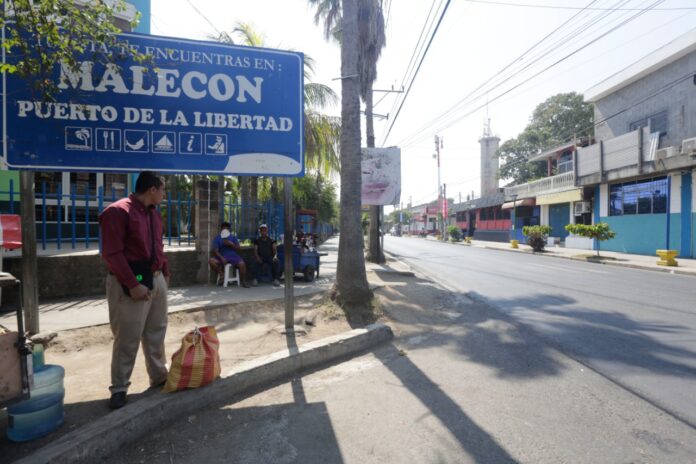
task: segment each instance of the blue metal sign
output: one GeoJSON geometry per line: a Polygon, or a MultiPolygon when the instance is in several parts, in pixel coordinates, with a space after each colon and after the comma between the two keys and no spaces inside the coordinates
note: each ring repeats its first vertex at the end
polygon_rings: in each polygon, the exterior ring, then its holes
{"type": "Polygon", "coordinates": [[[114,63],[103,63],[93,58],[96,52],[103,52],[97,43],[81,57],[78,72],[58,65],[53,77],[60,91],[55,101],[45,102],[32,96],[28,82],[12,75],[7,75],[3,95],[3,113],[6,124],[4,154],[9,167],[19,169],[73,171],[135,171],[147,169],[170,173],[300,176],[304,175],[303,118],[303,55],[299,53],[135,34],[124,34],[120,37],[131,48],[151,57],[152,63],[138,64],[123,50],[108,50],[114,63]]]}

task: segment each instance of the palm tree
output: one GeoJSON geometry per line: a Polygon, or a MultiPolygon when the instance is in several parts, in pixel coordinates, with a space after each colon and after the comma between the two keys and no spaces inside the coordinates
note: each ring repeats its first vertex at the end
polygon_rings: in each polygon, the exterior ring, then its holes
{"type": "Polygon", "coordinates": [[[316,7],[315,22],[324,21],[324,31],[327,38],[333,35],[336,25],[341,24],[341,54],[342,98],[340,159],[341,163],[340,234],[336,284],[332,292],[336,300],[346,311],[349,318],[360,319],[362,314],[369,306],[372,296],[366,277],[361,222],[361,179],[360,90],[359,53],[358,3],[365,0],[343,0],[342,6],[340,0],[309,0],[310,4],[316,7]]]}
{"type": "MultiPolygon", "coordinates": [[[[376,77],[376,63],[386,42],[381,0],[344,0],[343,5],[340,0],[307,0],[316,8],[314,20],[318,24],[323,21],[325,39],[341,38],[342,62],[342,94],[343,98],[342,112],[343,130],[341,148],[341,240],[339,246],[339,255],[336,291],[345,298],[350,295],[348,303],[365,304],[369,301],[370,296],[364,276],[364,259],[362,255],[362,237],[360,205],[360,151],[343,144],[350,138],[355,136],[360,143],[359,104],[353,117],[357,117],[357,135],[354,134],[353,121],[346,120],[355,103],[351,100],[356,83],[350,76],[359,75],[359,91],[366,105],[366,133],[368,147],[374,147],[374,130],[372,122],[372,85],[376,77]],[[342,20],[341,5],[344,19],[348,13],[354,15],[347,20],[342,20]],[[354,273],[359,265],[362,272],[354,273]],[[353,51],[357,51],[357,56],[353,56],[353,51]],[[350,130],[350,136],[345,133],[350,130]]],[[[384,258],[379,245],[378,220],[379,207],[372,207],[371,212],[371,238],[370,257],[382,262],[384,258]]]]}

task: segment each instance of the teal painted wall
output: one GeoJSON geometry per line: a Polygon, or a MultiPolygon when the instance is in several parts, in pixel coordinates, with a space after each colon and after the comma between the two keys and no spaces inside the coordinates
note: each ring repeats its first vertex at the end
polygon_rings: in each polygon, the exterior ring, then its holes
{"type": "MultiPolygon", "coordinates": [[[[665,240],[666,226],[666,214],[654,214],[652,215],[636,215],[601,217],[600,220],[609,224],[612,230],[616,231],[616,238],[600,244],[602,250],[649,255],[655,255],[656,249],[664,249],[667,244],[665,240]]],[[[681,214],[670,214],[670,249],[681,249],[681,214]]]]}
{"type": "Polygon", "coordinates": [[[692,225],[691,229],[692,233],[691,242],[691,256],[692,258],[696,258],[696,213],[692,213],[692,225]]]}
{"type": "Polygon", "coordinates": [[[549,205],[549,224],[552,228],[551,236],[564,240],[569,234],[565,229],[565,225],[569,224],[570,210],[570,203],[564,203],[562,204],[557,204],[549,205]]]}

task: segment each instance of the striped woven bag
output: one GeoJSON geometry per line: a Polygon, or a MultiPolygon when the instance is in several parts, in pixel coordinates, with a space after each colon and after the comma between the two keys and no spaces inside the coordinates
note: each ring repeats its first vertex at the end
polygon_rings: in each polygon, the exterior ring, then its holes
{"type": "Polygon", "coordinates": [[[173,354],[171,367],[163,391],[168,392],[199,387],[210,383],[220,375],[219,342],[215,328],[212,325],[195,329],[183,337],[180,349],[173,354]]]}

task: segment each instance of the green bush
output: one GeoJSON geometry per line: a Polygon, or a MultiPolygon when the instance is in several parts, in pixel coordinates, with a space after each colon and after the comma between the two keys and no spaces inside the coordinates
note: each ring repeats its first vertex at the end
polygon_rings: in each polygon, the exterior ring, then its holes
{"type": "Polygon", "coordinates": [[[461,230],[458,226],[454,225],[451,225],[447,227],[447,232],[449,236],[452,241],[460,241],[462,238],[462,234],[461,230]]]}
{"type": "Polygon", "coordinates": [[[535,226],[523,226],[523,235],[527,237],[527,244],[532,247],[534,252],[538,252],[543,251],[545,246],[547,237],[551,232],[551,227],[547,225],[539,225],[535,226]]]}
{"type": "Polygon", "coordinates": [[[570,234],[597,240],[597,256],[600,256],[600,245],[601,241],[605,241],[613,238],[616,236],[616,232],[612,231],[607,223],[599,223],[594,225],[574,224],[569,224],[564,227],[570,234]]]}

